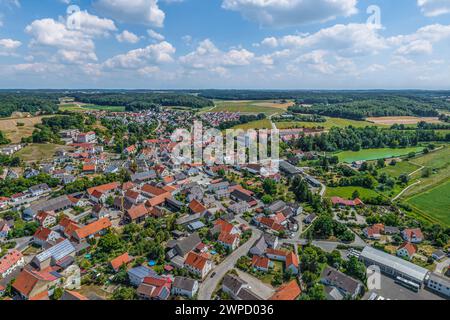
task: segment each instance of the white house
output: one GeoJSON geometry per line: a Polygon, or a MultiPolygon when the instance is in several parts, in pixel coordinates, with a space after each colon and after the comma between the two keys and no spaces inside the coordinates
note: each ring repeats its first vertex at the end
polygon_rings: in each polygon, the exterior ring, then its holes
{"type": "Polygon", "coordinates": [[[16,250],[12,250],[5,255],[1,258],[0,259],[0,277],[4,278],[8,276],[10,274],[17,268],[23,267],[25,265],[25,261],[23,256],[20,252],[16,250]]]}
{"type": "Polygon", "coordinates": [[[199,286],[198,281],[190,278],[182,277],[176,276],[172,285],[172,294],[174,295],[181,296],[185,296],[189,298],[193,298],[196,294],[198,292],[199,286]]]}
{"type": "Polygon", "coordinates": [[[212,262],[206,258],[194,252],[190,252],[187,257],[184,263],[184,267],[189,271],[199,276],[200,276],[203,280],[206,276],[211,270],[213,266],[212,262]]]}

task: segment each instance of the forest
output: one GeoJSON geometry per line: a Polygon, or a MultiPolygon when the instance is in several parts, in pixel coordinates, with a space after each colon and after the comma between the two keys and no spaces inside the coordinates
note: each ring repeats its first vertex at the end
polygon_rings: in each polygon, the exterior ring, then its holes
{"type": "Polygon", "coordinates": [[[39,113],[44,114],[52,114],[58,112],[58,101],[57,97],[51,94],[41,93],[20,93],[4,92],[0,92],[0,117],[9,117],[15,112],[25,112],[33,114],[39,113]]]}

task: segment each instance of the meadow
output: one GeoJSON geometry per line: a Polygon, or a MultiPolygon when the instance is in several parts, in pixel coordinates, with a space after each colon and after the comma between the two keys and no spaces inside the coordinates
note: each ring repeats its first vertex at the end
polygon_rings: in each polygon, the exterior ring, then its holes
{"type": "Polygon", "coordinates": [[[361,199],[373,198],[379,196],[379,195],[380,194],[373,190],[360,187],[353,186],[350,186],[346,187],[327,187],[326,193],[326,197],[340,197],[346,199],[352,199],[352,194],[353,196],[354,191],[358,191],[361,199]]]}
{"type": "Polygon", "coordinates": [[[384,126],[382,125],[377,125],[373,123],[365,121],[359,121],[347,119],[339,118],[334,118],[326,117],[326,122],[303,122],[295,121],[277,122],[276,124],[278,129],[283,129],[304,128],[302,127],[309,128],[323,127],[326,129],[330,129],[333,127],[337,127],[341,128],[349,126],[357,127],[376,126],[384,126]]]}
{"type": "Polygon", "coordinates": [[[254,129],[256,130],[261,129],[270,129],[272,128],[271,121],[267,119],[264,119],[260,120],[254,121],[247,123],[238,125],[232,128],[235,129],[241,129],[245,130],[254,129]]]}
{"type": "Polygon", "coordinates": [[[19,143],[22,137],[29,137],[33,133],[35,125],[42,123],[42,119],[45,116],[38,116],[34,117],[30,117],[10,118],[4,118],[0,119],[0,130],[6,134],[7,138],[11,140],[12,143],[19,143]],[[18,123],[23,125],[18,125],[18,123]]]}
{"type": "Polygon", "coordinates": [[[256,114],[263,113],[269,116],[286,112],[291,103],[270,101],[253,101],[250,100],[246,101],[215,101],[216,107],[212,108],[208,108],[203,111],[212,112],[239,112],[245,114],[256,114]]]}
{"type": "Polygon", "coordinates": [[[64,111],[75,112],[98,111],[104,111],[119,112],[123,112],[125,111],[125,107],[121,106],[106,106],[92,105],[76,103],[70,103],[68,104],[61,104],[59,108],[59,111],[64,112],[64,111]]]}
{"type": "Polygon", "coordinates": [[[63,149],[68,150],[72,148],[64,145],[52,144],[30,144],[15,154],[17,156],[23,161],[28,162],[36,162],[40,161],[49,160],[53,158],[55,153],[58,149],[63,149]]]}
{"type": "Polygon", "coordinates": [[[416,153],[423,151],[423,147],[409,147],[407,148],[390,148],[370,149],[366,149],[358,151],[344,151],[336,154],[341,162],[350,163],[357,161],[366,161],[396,157],[407,155],[412,152],[416,153]]]}

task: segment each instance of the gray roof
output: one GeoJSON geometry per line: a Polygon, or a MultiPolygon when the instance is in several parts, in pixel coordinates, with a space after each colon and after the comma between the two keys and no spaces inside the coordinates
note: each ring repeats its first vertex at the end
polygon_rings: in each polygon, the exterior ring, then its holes
{"type": "Polygon", "coordinates": [[[430,273],[429,276],[428,281],[433,281],[442,285],[442,286],[449,287],[450,289],[450,279],[449,279],[445,277],[440,275],[433,272],[434,273],[430,273]]]}
{"type": "Polygon", "coordinates": [[[189,252],[193,250],[196,247],[202,242],[198,233],[193,233],[193,234],[183,239],[177,241],[177,243],[175,246],[175,248],[177,252],[180,256],[184,256],[189,252]]]}
{"type": "Polygon", "coordinates": [[[42,184],[36,185],[29,188],[29,191],[32,192],[40,190],[48,190],[50,189],[48,185],[44,183],[42,184]]]}
{"type": "Polygon", "coordinates": [[[205,225],[203,222],[199,221],[196,221],[191,223],[187,226],[192,230],[197,230],[202,228],[206,226],[205,225]]]}
{"type": "Polygon", "coordinates": [[[360,286],[360,282],[345,274],[333,268],[328,267],[324,269],[321,275],[321,279],[343,291],[352,295],[357,293],[358,289],[360,286]]]}
{"type": "Polygon", "coordinates": [[[360,257],[389,267],[409,276],[410,277],[415,279],[418,281],[423,282],[425,278],[429,271],[408,261],[373,248],[367,245],[362,252],[360,257]]]}
{"type": "Polygon", "coordinates": [[[131,275],[142,279],[149,276],[153,276],[157,273],[153,270],[143,266],[139,266],[134,268],[133,268],[128,271],[128,275],[131,275]]]}
{"type": "Polygon", "coordinates": [[[274,213],[279,211],[285,208],[286,207],[286,203],[284,201],[280,200],[278,200],[271,204],[268,208],[268,210],[274,213]]]}
{"type": "Polygon", "coordinates": [[[248,289],[246,288],[244,288],[239,291],[238,298],[244,301],[254,301],[263,300],[263,299],[248,289]]]}
{"type": "Polygon", "coordinates": [[[173,286],[180,289],[188,291],[192,291],[197,281],[193,279],[184,277],[182,277],[178,276],[174,278],[174,281],[173,286]]]}
{"type": "Polygon", "coordinates": [[[250,250],[250,253],[258,255],[263,255],[266,251],[268,247],[268,246],[264,237],[265,236],[261,236],[250,250]]]}
{"type": "Polygon", "coordinates": [[[238,277],[230,274],[228,274],[224,277],[222,285],[228,288],[234,295],[238,294],[241,288],[247,284],[245,281],[238,277]]]}
{"type": "Polygon", "coordinates": [[[180,218],[176,220],[176,224],[179,225],[185,225],[201,219],[202,217],[203,216],[199,213],[197,214],[191,215],[187,215],[180,218]]]}
{"type": "Polygon", "coordinates": [[[280,161],[279,165],[281,170],[285,172],[290,175],[294,175],[302,173],[302,171],[298,168],[294,166],[286,161],[280,161]]]}
{"type": "Polygon", "coordinates": [[[24,211],[27,212],[31,212],[32,214],[36,214],[40,212],[41,211],[58,211],[62,209],[62,208],[69,207],[73,206],[73,204],[66,195],[64,195],[59,197],[47,200],[37,203],[33,204],[28,208],[24,211]]]}
{"type": "Polygon", "coordinates": [[[131,176],[131,180],[134,182],[135,181],[140,181],[157,178],[156,173],[154,170],[150,170],[150,171],[138,173],[131,176]]]}
{"type": "Polygon", "coordinates": [[[40,262],[42,262],[48,260],[49,258],[53,258],[56,262],[57,261],[75,252],[76,250],[72,243],[67,239],[55,245],[39,254],[34,257],[40,262]]]}

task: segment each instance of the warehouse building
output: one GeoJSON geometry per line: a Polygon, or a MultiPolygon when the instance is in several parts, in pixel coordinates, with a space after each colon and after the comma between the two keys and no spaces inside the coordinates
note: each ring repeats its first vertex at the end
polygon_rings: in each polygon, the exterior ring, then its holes
{"type": "Polygon", "coordinates": [[[423,268],[403,259],[373,248],[366,245],[360,256],[360,260],[364,262],[366,266],[370,266],[375,265],[379,267],[381,272],[394,278],[399,277],[415,283],[422,286],[429,272],[427,269],[423,268]]]}

